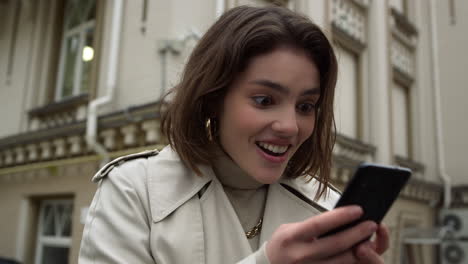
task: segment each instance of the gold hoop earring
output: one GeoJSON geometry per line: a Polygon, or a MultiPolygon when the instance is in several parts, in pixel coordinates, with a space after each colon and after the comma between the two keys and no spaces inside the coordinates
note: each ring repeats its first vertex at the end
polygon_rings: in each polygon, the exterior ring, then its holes
{"type": "Polygon", "coordinates": [[[205,127],[206,132],[208,139],[208,140],[212,142],[214,139],[212,124],[213,126],[215,125],[213,124],[212,123],[211,118],[209,118],[206,120],[205,127]]]}

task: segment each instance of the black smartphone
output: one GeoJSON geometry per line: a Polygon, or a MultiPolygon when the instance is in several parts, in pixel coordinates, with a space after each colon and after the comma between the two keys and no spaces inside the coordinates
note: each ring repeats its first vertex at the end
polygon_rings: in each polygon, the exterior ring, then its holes
{"type": "Polygon", "coordinates": [[[335,206],[335,208],[350,205],[357,205],[361,206],[363,210],[363,214],[361,218],[353,222],[330,231],[320,236],[323,237],[340,232],[357,224],[363,221],[370,220],[380,223],[398,196],[400,192],[407,182],[411,175],[411,170],[407,168],[387,166],[369,163],[361,163],[358,167],[353,177],[349,182],[342,195],[335,206]]]}

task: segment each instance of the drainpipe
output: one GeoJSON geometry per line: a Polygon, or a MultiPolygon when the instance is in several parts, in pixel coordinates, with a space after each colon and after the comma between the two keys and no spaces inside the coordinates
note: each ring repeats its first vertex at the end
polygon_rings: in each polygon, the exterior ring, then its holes
{"type": "Polygon", "coordinates": [[[120,40],[120,35],[122,19],[122,12],[123,0],[113,0],[112,23],[110,38],[108,68],[106,83],[106,93],[105,95],[95,99],[89,103],[87,116],[86,133],[86,141],[89,147],[91,147],[102,158],[101,165],[109,162],[110,158],[109,154],[103,145],[98,142],[97,138],[98,120],[98,107],[110,103],[113,98],[116,85],[116,77],[118,61],[118,55],[120,40]]]}
{"type": "Polygon", "coordinates": [[[440,87],[439,68],[438,45],[437,29],[436,4],[435,0],[430,0],[430,16],[432,44],[432,79],[434,90],[434,95],[436,130],[437,151],[438,169],[438,174],[442,181],[444,185],[444,193],[443,204],[444,208],[449,208],[451,203],[451,182],[450,178],[446,172],[445,161],[444,144],[443,140],[441,98],[440,87]]]}

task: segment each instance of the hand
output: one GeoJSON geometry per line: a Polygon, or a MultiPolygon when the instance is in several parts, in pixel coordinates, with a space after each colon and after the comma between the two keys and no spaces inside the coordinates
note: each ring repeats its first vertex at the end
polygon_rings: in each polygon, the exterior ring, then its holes
{"type": "MultiPolygon", "coordinates": [[[[368,263],[380,263],[378,262],[373,262],[375,258],[374,252],[378,255],[377,251],[370,250],[370,248],[359,248],[357,253],[365,255],[356,255],[353,251],[353,246],[370,236],[376,231],[378,226],[374,222],[368,221],[359,224],[353,227],[333,235],[318,239],[319,236],[335,228],[359,219],[363,212],[359,206],[347,206],[341,207],[308,219],[302,222],[281,225],[273,234],[266,246],[266,253],[271,264],[286,264],[315,263],[319,264],[332,263],[360,263],[357,261],[371,261],[368,263]]],[[[381,230],[375,245],[377,249],[385,251],[388,240],[388,234],[381,230]]]]}
{"type": "Polygon", "coordinates": [[[383,264],[384,262],[381,256],[389,247],[389,232],[387,227],[382,223],[378,228],[376,233],[376,237],[373,242],[369,241],[357,246],[355,250],[355,254],[358,259],[358,263],[365,264],[383,264]]]}

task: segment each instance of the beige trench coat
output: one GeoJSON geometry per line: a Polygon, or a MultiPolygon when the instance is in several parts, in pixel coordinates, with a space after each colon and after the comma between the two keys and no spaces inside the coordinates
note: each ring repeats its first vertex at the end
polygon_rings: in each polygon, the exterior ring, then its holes
{"type": "MultiPolygon", "coordinates": [[[[209,166],[200,167],[204,177],[197,176],[194,172],[183,166],[178,156],[169,146],[159,152],[149,152],[135,155],[112,162],[99,171],[92,180],[99,184],[87,217],[79,257],[79,264],[98,263],[125,263],[129,264],[148,263],[168,264],[185,263],[211,264],[228,263],[259,263],[263,252],[253,252],[245,235],[239,220],[222,187],[209,166]]],[[[301,221],[333,207],[339,196],[335,191],[330,191],[327,197],[315,202],[305,197],[313,197],[318,184],[314,181],[306,183],[303,177],[295,180],[285,179],[269,186],[265,208],[263,225],[260,236],[260,245],[264,244],[281,224],[301,221]]]]}

